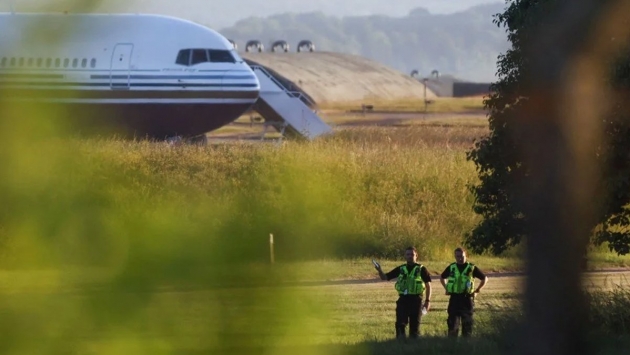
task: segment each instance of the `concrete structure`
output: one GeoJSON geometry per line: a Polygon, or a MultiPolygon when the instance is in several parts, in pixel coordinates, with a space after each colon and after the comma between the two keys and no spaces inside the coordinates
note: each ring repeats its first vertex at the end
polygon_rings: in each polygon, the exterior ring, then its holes
{"type": "MultiPolygon", "coordinates": [[[[280,76],[280,80],[285,82],[291,90],[304,91],[316,104],[342,102],[352,102],[365,101],[368,105],[371,100],[395,100],[413,98],[422,100],[424,96],[424,85],[411,77],[381,64],[359,56],[339,53],[325,52],[313,52],[291,53],[277,52],[253,52],[239,53],[251,65],[261,65],[276,75],[280,76]]],[[[437,96],[429,89],[426,97],[431,100],[437,96]]]]}
{"type": "MultiPolygon", "coordinates": [[[[490,83],[482,83],[468,82],[454,77],[450,75],[441,75],[437,77],[432,76],[427,79],[427,87],[435,93],[439,97],[465,97],[487,95],[490,91],[490,83]]],[[[417,81],[423,79],[417,76],[416,76],[417,81]]],[[[410,77],[414,77],[413,72],[410,77]]]]}

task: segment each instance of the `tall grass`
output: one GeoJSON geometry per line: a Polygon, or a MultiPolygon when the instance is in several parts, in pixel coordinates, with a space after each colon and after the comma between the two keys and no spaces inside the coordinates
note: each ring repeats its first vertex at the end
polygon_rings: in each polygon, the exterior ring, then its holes
{"type": "Polygon", "coordinates": [[[591,311],[589,314],[589,324],[594,332],[600,335],[623,335],[627,336],[630,332],[630,289],[620,286],[616,286],[610,291],[599,290],[588,293],[588,299],[591,305],[591,311]]]}
{"type": "Polygon", "coordinates": [[[399,257],[401,249],[411,244],[418,245],[421,257],[448,257],[463,235],[477,220],[471,209],[471,197],[465,187],[476,179],[472,165],[465,161],[462,149],[469,141],[466,133],[452,129],[424,128],[387,131],[345,132],[334,138],[314,143],[288,142],[281,146],[237,144],[212,146],[204,148],[143,142],[135,143],[112,140],[75,140],[71,142],[51,141],[46,144],[53,149],[66,149],[73,162],[70,169],[66,167],[46,173],[46,179],[54,181],[54,188],[43,193],[74,201],[60,210],[67,211],[77,208],[95,220],[78,228],[91,239],[89,245],[105,244],[98,247],[98,255],[118,247],[110,241],[98,241],[103,232],[102,207],[114,208],[136,222],[145,220],[146,229],[161,224],[154,233],[173,232],[180,238],[202,234],[214,240],[213,245],[204,245],[210,250],[217,250],[224,256],[248,255],[248,260],[268,260],[268,234],[274,233],[277,260],[285,260],[376,255],[384,257],[399,257]],[[84,208],[75,199],[91,204],[84,208]]]}
{"type": "Polygon", "coordinates": [[[397,256],[403,246],[417,243],[423,255],[453,248],[466,228],[476,220],[462,195],[474,175],[471,166],[465,163],[460,149],[444,149],[419,136],[393,131],[384,134],[367,131],[368,140],[347,134],[316,143],[287,143],[281,146],[235,144],[205,147],[175,146],[159,143],[66,138],[60,128],[46,123],[56,112],[20,111],[18,116],[5,106],[2,113],[17,119],[1,121],[0,140],[3,168],[0,172],[0,231],[4,287],[0,295],[1,328],[6,336],[0,345],[5,353],[54,353],[67,352],[156,354],[179,353],[184,349],[216,349],[217,353],[239,353],[253,348],[272,354],[290,353],[283,344],[306,338],[327,326],[327,310],[313,293],[272,286],[278,277],[295,277],[292,270],[276,270],[268,265],[268,233],[275,235],[277,261],[378,253],[397,256]],[[246,339],[237,335],[253,327],[246,339]]]}

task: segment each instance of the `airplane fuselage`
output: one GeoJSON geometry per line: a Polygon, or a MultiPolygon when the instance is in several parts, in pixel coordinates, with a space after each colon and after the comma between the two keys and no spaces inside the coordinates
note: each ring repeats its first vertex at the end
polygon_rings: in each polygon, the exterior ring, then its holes
{"type": "Polygon", "coordinates": [[[73,123],[87,131],[113,131],[129,136],[159,138],[200,135],[229,123],[251,108],[258,98],[260,85],[253,71],[237,54],[228,40],[213,30],[184,20],[159,15],[106,14],[0,14],[0,105],[51,107],[56,116],[70,117],[73,123]]]}

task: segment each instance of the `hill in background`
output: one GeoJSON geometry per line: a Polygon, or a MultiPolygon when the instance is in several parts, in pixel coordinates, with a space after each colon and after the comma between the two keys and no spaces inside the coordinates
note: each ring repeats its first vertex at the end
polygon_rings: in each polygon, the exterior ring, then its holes
{"type": "Polygon", "coordinates": [[[505,31],[493,24],[493,15],[503,11],[503,3],[476,6],[465,11],[449,14],[432,14],[423,8],[417,8],[404,17],[372,16],[359,16],[339,18],[318,12],[300,14],[288,13],[263,18],[253,17],[238,22],[233,26],[219,30],[222,34],[236,42],[240,50],[244,50],[245,43],[252,39],[260,40],[268,50],[273,41],[281,39],[288,41],[293,52],[299,40],[308,39],[314,42],[318,50],[339,52],[360,55],[379,62],[407,74],[416,69],[423,75],[428,75],[434,70],[472,81],[493,81],[495,77],[497,56],[509,48],[505,31]]]}
{"type": "MultiPolygon", "coordinates": [[[[307,1],[289,0],[180,0],[99,0],[97,4],[99,10],[105,11],[144,12],[158,13],[185,18],[197,22],[203,23],[211,28],[218,29],[234,25],[237,21],[254,16],[265,17],[286,12],[300,13],[318,11],[330,16],[342,17],[347,16],[366,16],[376,14],[391,16],[406,16],[410,10],[420,6],[430,9],[434,13],[450,13],[486,3],[504,3],[504,0],[398,0],[394,3],[382,0],[311,0],[307,1]]],[[[56,6],[67,6],[67,2],[62,2],[58,0],[14,0],[20,11],[24,10],[36,4],[49,3],[61,3],[56,6]]],[[[8,0],[0,0],[0,5],[4,2],[8,4],[8,0]]]]}

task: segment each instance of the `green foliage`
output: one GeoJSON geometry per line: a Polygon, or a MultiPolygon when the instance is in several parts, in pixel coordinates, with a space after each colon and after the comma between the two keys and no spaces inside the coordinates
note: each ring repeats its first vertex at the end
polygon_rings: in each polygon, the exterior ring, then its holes
{"type": "Polygon", "coordinates": [[[415,69],[427,77],[434,69],[469,80],[490,81],[495,75],[497,55],[507,47],[504,34],[490,24],[491,15],[502,8],[502,3],[474,7],[469,10],[447,15],[432,15],[417,11],[403,17],[369,16],[358,16],[339,18],[325,15],[320,12],[301,14],[288,13],[264,18],[250,18],[240,21],[232,27],[221,30],[222,34],[236,41],[242,51],[247,40],[258,39],[268,48],[274,40],[285,39],[291,46],[291,50],[295,51],[300,40],[309,39],[313,41],[318,51],[330,51],[357,54],[384,64],[406,73],[415,69]]]}
{"type": "Polygon", "coordinates": [[[499,80],[491,85],[492,93],[484,103],[490,113],[489,118],[490,134],[475,143],[475,147],[466,156],[476,164],[480,183],[471,188],[475,198],[474,211],[484,217],[482,222],[467,235],[467,244],[473,250],[480,253],[486,251],[498,254],[519,243],[527,233],[524,215],[514,203],[513,186],[520,180],[527,177],[527,168],[522,163],[518,154],[520,142],[509,134],[510,123],[522,107],[525,99],[520,85],[525,75],[523,71],[527,58],[523,58],[522,46],[528,31],[535,22],[534,10],[542,1],[517,0],[510,3],[505,12],[496,16],[494,22],[499,26],[505,26],[512,46],[506,53],[499,56],[498,65],[499,80]]]}
{"type": "MultiPolygon", "coordinates": [[[[519,156],[519,152],[524,145],[533,143],[522,141],[513,128],[514,117],[520,113],[529,95],[523,90],[522,83],[528,75],[525,71],[528,58],[524,57],[522,46],[531,30],[546,12],[547,7],[553,5],[554,0],[517,0],[511,2],[505,12],[496,16],[495,24],[506,27],[512,48],[499,57],[498,66],[499,81],[492,85],[493,92],[484,104],[490,111],[489,123],[490,135],[475,143],[475,148],[468,152],[468,158],[476,164],[480,183],[471,188],[475,198],[474,211],[484,218],[467,236],[467,243],[471,249],[477,252],[489,251],[498,254],[519,243],[528,233],[526,226],[526,217],[515,203],[514,187],[518,182],[528,178],[528,167],[524,165],[519,156]]],[[[619,94],[613,99],[612,112],[603,118],[606,140],[596,153],[605,168],[603,175],[607,192],[605,210],[599,219],[600,225],[594,239],[596,244],[608,243],[611,250],[624,254],[630,253],[630,213],[627,208],[630,198],[630,157],[627,153],[630,146],[628,91],[630,87],[630,53],[626,49],[611,64],[610,84],[619,94]]]]}
{"type": "Polygon", "coordinates": [[[630,94],[630,45],[611,63],[611,86],[617,94],[612,101],[613,110],[603,122],[607,140],[599,153],[606,169],[605,174],[605,185],[608,192],[608,196],[601,222],[601,227],[595,235],[595,242],[599,244],[608,243],[610,249],[620,254],[630,254],[630,210],[627,206],[630,202],[630,157],[627,152],[630,147],[630,94]]]}
{"type": "Polygon", "coordinates": [[[617,286],[611,291],[594,291],[587,294],[590,303],[589,324],[593,332],[599,335],[625,335],[630,333],[630,290],[621,286],[617,286]]]}
{"type": "MultiPolygon", "coordinates": [[[[616,349],[622,349],[630,340],[627,336],[630,332],[630,290],[625,286],[615,285],[611,288],[600,287],[584,291],[589,310],[587,324],[588,336],[593,353],[604,354],[614,354],[616,349]],[[616,346],[610,346],[610,341],[616,346]]],[[[526,317],[523,311],[523,301],[520,295],[502,295],[495,304],[484,304],[484,311],[488,312],[489,317],[482,319],[479,325],[483,334],[484,339],[492,342],[504,353],[512,353],[517,351],[518,340],[525,328],[526,317]],[[516,302],[506,304],[504,299],[511,299],[516,302]]]]}

